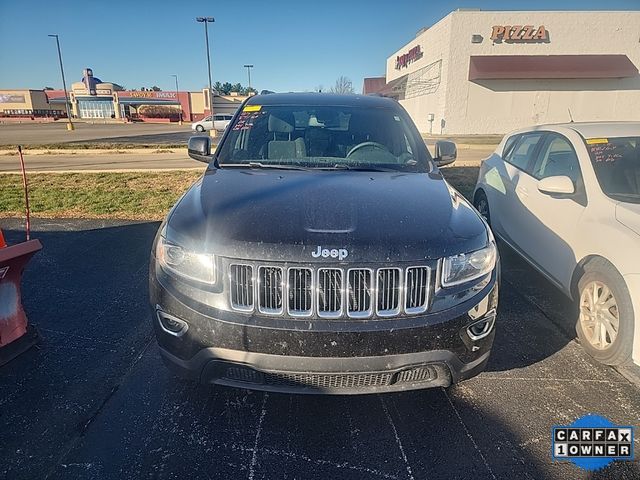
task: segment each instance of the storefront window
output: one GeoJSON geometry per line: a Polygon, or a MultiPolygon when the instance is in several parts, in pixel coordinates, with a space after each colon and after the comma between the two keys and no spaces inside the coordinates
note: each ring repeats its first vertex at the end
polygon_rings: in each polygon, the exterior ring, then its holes
{"type": "Polygon", "coordinates": [[[80,118],[111,118],[115,114],[113,103],[111,99],[106,99],[102,100],[98,99],[89,99],[87,100],[78,100],[78,109],[80,118]]]}

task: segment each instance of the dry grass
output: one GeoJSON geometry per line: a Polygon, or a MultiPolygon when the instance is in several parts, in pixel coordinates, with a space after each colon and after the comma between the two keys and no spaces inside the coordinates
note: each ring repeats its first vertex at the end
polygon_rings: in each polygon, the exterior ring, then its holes
{"type": "MultiPolygon", "coordinates": [[[[201,176],[202,172],[191,170],[178,171],[121,173],[45,173],[29,174],[29,184],[31,212],[34,217],[51,218],[101,218],[158,220],[163,218],[184,191],[201,176]]],[[[13,174],[0,175],[0,217],[11,217],[22,216],[24,212],[24,202],[21,176],[13,174]]],[[[446,179],[464,195],[470,198],[477,178],[478,167],[472,166],[442,168],[442,172],[446,179]]]]}
{"type": "MultiPolygon", "coordinates": [[[[56,218],[64,217],[73,218],[119,218],[142,219],[161,219],[184,191],[201,175],[201,171],[170,171],[166,172],[120,173],[54,173],[29,174],[30,206],[33,217],[56,218]]],[[[21,216],[24,211],[24,200],[20,175],[0,175],[0,216],[6,217],[21,216]]]]}

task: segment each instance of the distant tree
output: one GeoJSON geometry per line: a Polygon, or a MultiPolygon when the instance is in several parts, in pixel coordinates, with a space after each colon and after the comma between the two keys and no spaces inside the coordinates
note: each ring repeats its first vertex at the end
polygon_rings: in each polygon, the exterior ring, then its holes
{"type": "MultiPolygon", "coordinates": [[[[241,95],[247,95],[251,92],[255,93],[259,92],[255,88],[251,87],[243,87],[241,83],[232,84],[228,82],[221,83],[220,81],[217,81],[211,85],[214,92],[220,95],[228,95],[232,92],[236,92],[241,95]]],[[[205,86],[204,88],[205,90],[209,87],[205,86]]]]}
{"type": "Polygon", "coordinates": [[[228,95],[230,93],[233,86],[232,84],[228,82],[224,82],[222,85],[222,93],[225,93],[223,94],[228,95]]]}
{"type": "Polygon", "coordinates": [[[53,88],[49,86],[45,86],[44,89],[45,90],[54,90],[53,88]]]}
{"type": "Polygon", "coordinates": [[[344,94],[353,94],[354,90],[352,82],[348,77],[344,76],[340,76],[336,81],[334,86],[329,90],[333,93],[344,94]]]}
{"type": "Polygon", "coordinates": [[[162,90],[157,86],[153,85],[155,86],[151,87],[151,90],[157,92],[162,90]]]}

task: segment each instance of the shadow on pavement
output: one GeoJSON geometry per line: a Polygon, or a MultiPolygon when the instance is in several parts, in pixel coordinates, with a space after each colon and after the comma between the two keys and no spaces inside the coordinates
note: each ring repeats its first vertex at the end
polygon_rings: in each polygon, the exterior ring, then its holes
{"type": "Polygon", "coordinates": [[[184,144],[186,148],[187,140],[195,133],[190,130],[180,132],[160,133],[151,134],[133,135],[114,137],[95,138],[84,140],[70,141],[65,143],[83,144],[90,143],[134,144],[184,144]]]}
{"type": "MultiPolygon", "coordinates": [[[[574,419],[577,411],[564,411],[565,385],[539,389],[538,384],[517,389],[509,383],[482,376],[452,388],[394,394],[348,397],[304,396],[272,394],[190,384],[173,377],[161,363],[152,330],[147,298],[148,255],[158,222],[140,223],[103,221],[35,220],[34,235],[45,245],[24,274],[24,304],[30,319],[44,337],[39,346],[0,369],[0,428],[4,435],[0,444],[0,478],[319,478],[417,479],[422,478],[581,478],[583,473],[569,464],[550,464],[550,425],[574,419]],[[547,401],[548,411],[538,409],[547,401]]],[[[567,343],[548,337],[555,331],[528,327],[531,319],[540,324],[540,312],[528,313],[508,282],[503,287],[502,319],[491,366],[492,370],[520,369],[557,353],[567,343]]],[[[616,464],[605,472],[622,478],[638,478],[637,464],[616,464]]],[[[18,222],[2,220],[2,227],[10,244],[24,238],[18,222]]],[[[620,399],[631,395],[622,384],[620,399]]]]}

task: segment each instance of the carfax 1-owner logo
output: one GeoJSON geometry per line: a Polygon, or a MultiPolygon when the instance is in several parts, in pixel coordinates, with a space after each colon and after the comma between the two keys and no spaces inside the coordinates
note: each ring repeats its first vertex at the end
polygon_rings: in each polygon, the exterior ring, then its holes
{"type": "Polygon", "coordinates": [[[603,468],[614,461],[632,461],[634,457],[634,426],[618,426],[602,416],[591,414],[579,418],[571,424],[566,426],[553,426],[552,431],[552,451],[553,459],[557,461],[570,461],[582,469],[591,471],[603,468]]]}

